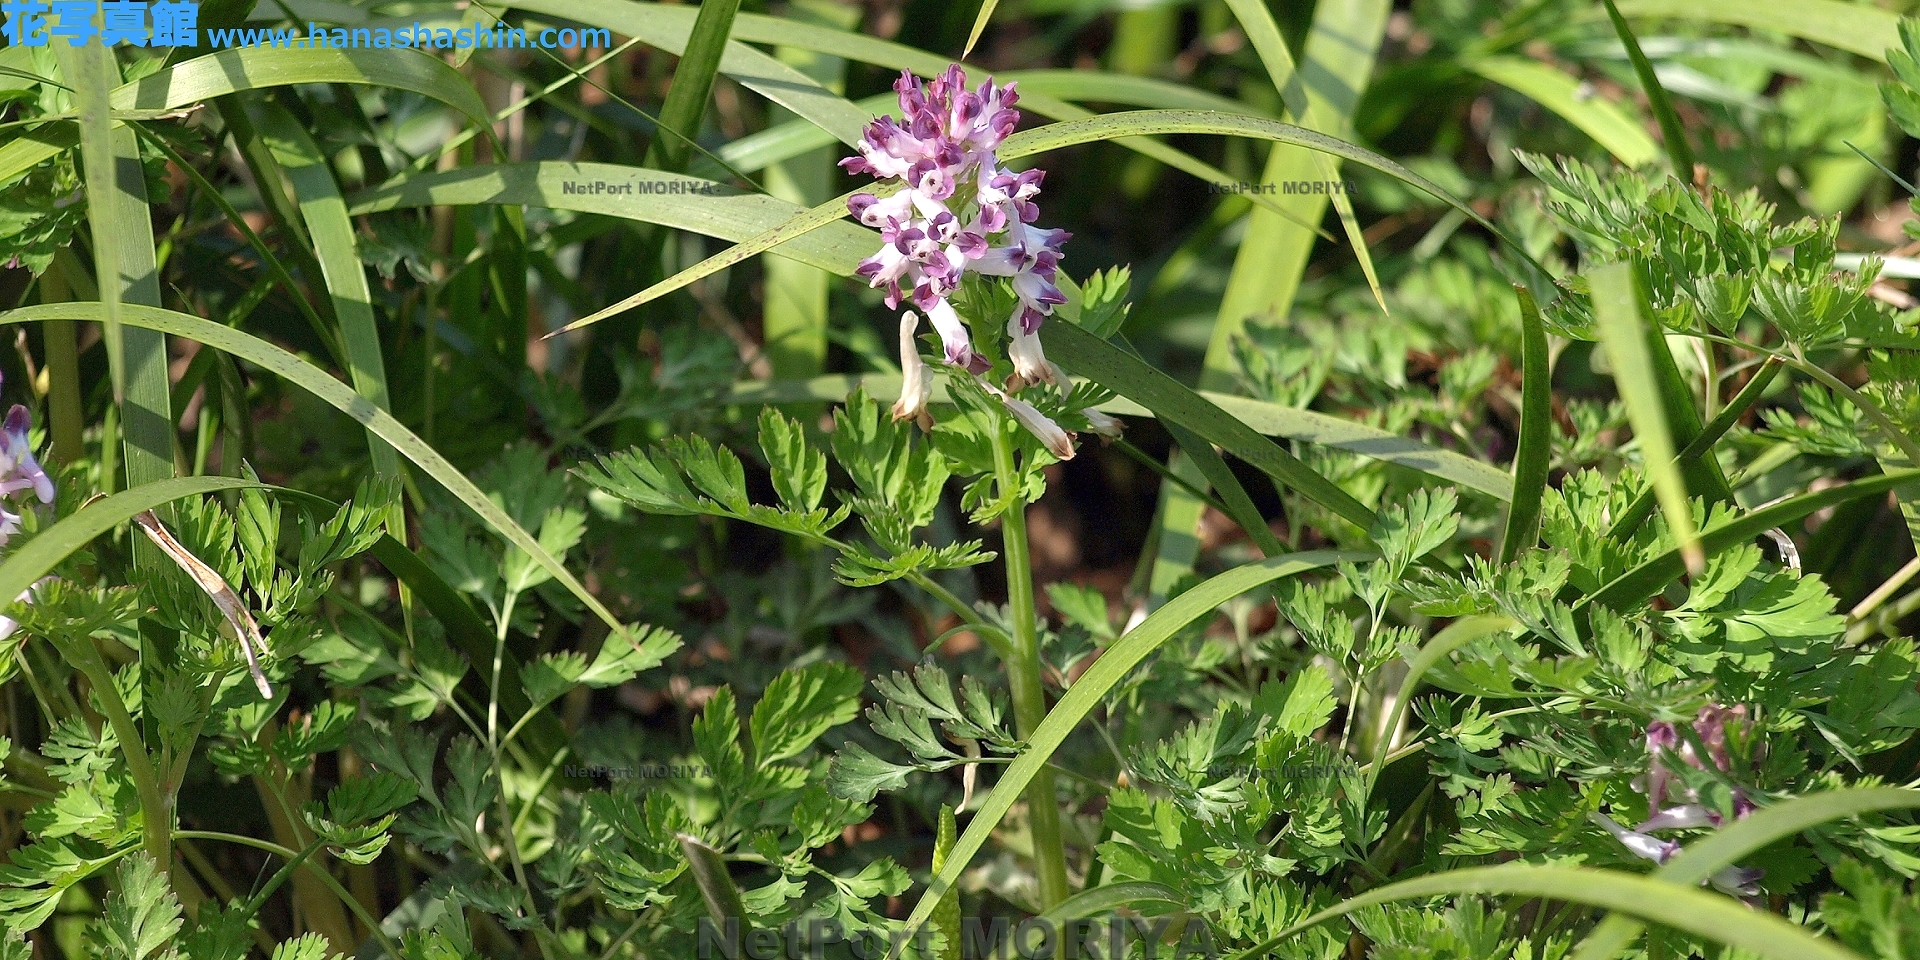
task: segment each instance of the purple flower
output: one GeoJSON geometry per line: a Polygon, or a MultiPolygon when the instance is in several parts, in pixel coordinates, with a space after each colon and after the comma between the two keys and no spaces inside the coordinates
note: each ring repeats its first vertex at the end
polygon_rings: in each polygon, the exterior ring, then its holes
{"type": "MultiPolygon", "coordinates": [[[[855,155],[840,162],[846,170],[896,182],[891,194],[861,193],[849,198],[849,211],[858,221],[881,232],[882,247],[861,263],[856,273],[872,287],[885,290],[888,308],[898,309],[906,302],[925,315],[941,338],[946,364],[980,375],[989,365],[973,349],[972,334],[949,300],[968,273],[1006,278],[1018,302],[1006,322],[1014,390],[1030,382],[1059,380],[1054,367],[1046,361],[1037,333],[1044,321],[1065,298],[1055,280],[1067,232],[1035,227],[1043,171],[1012,172],[1000,166],[995,150],[1019,123],[1015,86],[988,80],[969,90],[963,69],[956,64],[925,84],[906,71],[895,84],[902,118],[880,117],[869,125],[855,155]]],[[[919,360],[914,342],[918,320],[910,310],[902,319],[902,367],[911,380],[919,360]]],[[[1066,434],[1050,422],[1037,430],[1057,452],[1066,434]]],[[[1023,424],[1045,419],[1028,405],[1007,407],[1023,424]]],[[[904,396],[895,416],[920,419],[922,406],[904,396]]]]}
{"type": "MultiPolygon", "coordinates": [[[[22,405],[15,404],[7,413],[0,435],[0,547],[4,545],[20,528],[22,516],[8,509],[8,502],[17,494],[30,490],[41,504],[51,503],[56,496],[53,484],[33,454],[28,435],[31,425],[31,413],[22,405]]],[[[0,614],[0,642],[11,636],[19,629],[19,624],[11,618],[0,614]]],[[[14,598],[16,602],[32,602],[36,588],[51,578],[43,578],[14,598]]]]}
{"type": "MultiPolygon", "coordinates": [[[[1677,798],[1683,803],[1697,807],[1697,791],[1677,790],[1673,773],[1666,765],[1668,755],[1677,755],[1684,763],[1697,769],[1707,769],[1691,739],[1682,736],[1674,724],[1656,720],[1647,726],[1646,741],[1651,763],[1646,782],[1649,812],[1657,818],[1661,813],[1665,804],[1677,798]]],[[[1745,705],[1738,705],[1728,708],[1712,702],[1702,707],[1691,726],[1717,771],[1726,772],[1732,767],[1728,746],[1729,727],[1739,736],[1749,724],[1745,705]]],[[[1757,808],[1743,790],[1736,786],[1733,792],[1736,819],[1743,818],[1757,808]]],[[[1719,812],[1707,810],[1705,814],[1713,826],[1719,826],[1721,818],[1719,812]]]]}

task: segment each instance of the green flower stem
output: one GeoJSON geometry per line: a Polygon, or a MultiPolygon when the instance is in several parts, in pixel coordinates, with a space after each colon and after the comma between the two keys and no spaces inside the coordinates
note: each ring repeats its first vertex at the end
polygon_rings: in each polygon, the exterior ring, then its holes
{"type": "MultiPolygon", "coordinates": [[[[1024,512],[1026,505],[1017,494],[1002,516],[1003,545],[1012,632],[1012,656],[1007,661],[1017,733],[1029,739],[1045,718],[1047,710],[1041,675],[1034,588],[1024,512]]],[[[1059,808],[1052,770],[1042,766],[1026,789],[1041,912],[1052,908],[1070,896],[1059,808]]],[[[993,448],[997,480],[1002,491],[1017,490],[1021,482],[1007,433],[1012,422],[1002,419],[993,430],[993,448]]]]}
{"type": "Polygon", "coordinates": [[[164,870],[173,863],[171,836],[173,809],[170,797],[163,796],[140,728],[132,719],[116,687],[111,673],[90,638],[83,638],[75,642],[60,645],[63,653],[88,680],[119,741],[143,808],[143,845],[156,864],[164,870]]]}

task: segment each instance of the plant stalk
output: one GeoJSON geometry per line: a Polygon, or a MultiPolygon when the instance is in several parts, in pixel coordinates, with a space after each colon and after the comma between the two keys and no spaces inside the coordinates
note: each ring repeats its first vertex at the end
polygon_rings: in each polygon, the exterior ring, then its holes
{"type": "MultiPolygon", "coordinates": [[[[1002,515],[1003,546],[1012,631],[1012,656],[1007,662],[1017,734],[1028,739],[1045,718],[1047,710],[1041,674],[1034,587],[1024,511],[1027,505],[1018,499],[1002,515]]],[[[1049,910],[1070,896],[1059,807],[1052,770],[1042,767],[1026,789],[1041,911],[1049,910]]],[[[1010,422],[1003,420],[994,429],[993,446],[997,479],[1003,491],[1020,482],[1006,429],[1010,422]]]]}
{"type": "Polygon", "coordinates": [[[144,848],[161,870],[168,870],[173,862],[171,843],[173,808],[171,797],[163,795],[139,726],[131,717],[115,685],[111,672],[89,638],[83,638],[75,642],[62,645],[71,662],[89,681],[110,725],[118,738],[143,809],[142,826],[144,848]]]}

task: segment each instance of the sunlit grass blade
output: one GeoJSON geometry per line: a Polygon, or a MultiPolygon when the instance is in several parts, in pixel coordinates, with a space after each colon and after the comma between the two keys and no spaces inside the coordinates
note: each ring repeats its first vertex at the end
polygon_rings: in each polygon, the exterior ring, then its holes
{"type": "MultiPolygon", "coordinates": [[[[1361,93],[1369,83],[1391,5],[1383,0],[1327,0],[1316,5],[1303,52],[1314,82],[1308,89],[1266,4],[1240,1],[1231,8],[1247,33],[1293,121],[1335,136],[1349,133],[1361,93]]],[[[1254,316],[1278,320],[1289,313],[1318,238],[1333,239],[1319,229],[1330,197],[1324,192],[1282,194],[1249,216],[1211,328],[1198,384],[1202,389],[1225,392],[1238,389],[1234,343],[1254,316]]],[[[1183,488],[1164,486],[1155,516],[1157,548],[1146,589],[1157,598],[1189,574],[1198,557],[1199,542],[1194,533],[1200,506],[1183,488]]],[[[1338,168],[1330,156],[1308,149],[1276,144],[1270,148],[1260,179],[1263,184],[1297,184],[1312,180],[1336,181],[1338,168]]],[[[1386,306],[1365,240],[1349,202],[1341,195],[1338,217],[1383,312],[1386,306]]],[[[1197,486],[1205,480],[1182,456],[1169,461],[1176,475],[1197,486]]]]}
{"type": "MultiPolygon", "coordinates": [[[[101,297],[99,319],[110,334],[117,333],[119,353],[109,355],[110,366],[118,364],[113,386],[121,420],[122,469],[129,489],[175,476],[175,443],[165,337],[148,330],[129,330],[122,320],[130,305],[159,306],[161,297],[152,224],[137,139],[129,127],[114,127],[101,103],[119,77],[118,65],[110,48],[94,44],[79,48],[54,44],[63,72],[76,79],[83,118],[80,128],[98,292],[101,297]]],[[[135,546],[136,561],[143,568],[163,560],[149,544],[135,546]]]]}
{"type": "Polygon", "coordinates": [[[1524,551],[1537,545],[1542,505],[1549,478],[1553,433],[1550,359],[1547,338],[1537,304],[1528,290],[1516,285],[1515,291],[1520,307],[1522,327],[1521,373],[1522,377],[1522,398],[1520,424],[1513,470],[1514,490],[1498,557],[1502,564],[1511,563],[1524,551]]]}
{"type": "MultiPolygon", "coordinates": [[[[828,352],[830,293],[833,283],[831,273],[778,257],[765,262],[765,300],[762,312],[762,344],[772,376],[780,378],[812,377],[823,371],[828,352]]],[[[763,182],[766,192],[799,205],[815,205],[833,194],[837,158],[836,141],[827,138],[813,149],[765,167],[763,182]]],[[[791,48],[777,48],[775,56],[834,93],[844,93],[845,60],[831,55],[791,48]]],[[[862,13],[855,7],[829,4],[789,6],[789,17],[829,21],[844,28],[856,25],[862,13]]],[[[812,123],[778,107],[770,109],[769,126],[777,126],[779,118],[810,127],[812,123]]]]}
{"type": "MultiPolygon", "coordinates": [[[[327,373],[274,344],[215,322],[168,310],[128,304],[122,318],[128,325],[188,339],[240,358],[286,380],[355,420],[391,445],[473,511],[490,528],[526,554],[618,634],[626,629],[610,610],[530,534],[449,461],[403,425],[327,373]]],[[[40,304],[0,314],[0,323],[19,323],[53,319],[99,320],[100,304],[40,304]]]]}
{"type": "Polygon", "coordinates": [[[1794,36],[1883,62],[1887,48],[1899,47],[1898,14],[1874,6],[1830,0],[1626,0],[1618,5],[1625,17],[1664,18],[1690,22],[1734,25],[1794,36]]]}
{"type": "MultiPolygon", "coordinates": [[[[1250,117],[1186,111],[1132,111],[1058,123],[1017,133],[1002,143],[999,153],[1002,160],[1012,160],[1078,144],[1127,136],[1205,133],[1244,136],[1304,146],[1351,160],[1396,177],[1452,205],[1507,242],[1512,254],[1524,260],[1544,277],[1547,271],[1490,221],[1425,178],[1393,161],[1347,142],[1292,125],[1250,117]]],[[[798,215],[779,226],[702,261],[607,308],[572,323],[549,336],[578,329],[657,298],[844,217],[849,193],[798,215]]],[[[885,186],[871,188],[876,195],[887,192],[885,186]]]]}
{"type": "MultiPolygon", "coordinates": [[[[746,193],[708,180],[618,164],[543,161],[497,165],[478,165],[440,172],[404,175],[349,198],[350,213],[356,216],[388,210],[441,205],[507,204],[586,212],[657,224],[736,242],[748,240],[784,224],[807,209],[767,195],[746,193]],[[592,196],[567,193],[565,184],[589,178],[617,183],[642,179],[662,183],[680,191],[630,192],[592,196]]],[[[773,254],[848,276],[879,243],[878,234],[854,223],[830,221],[773,249],[773,254]]]]}
{"type": "Polygon", "coordinates": [[[118,83],[117,68],[110,54],[99,57],[93,49],[74,50],[54,45],[63,73],[73,87],[79,114],[82,166],[90,203],[90,223],[98,286],[104,314],[103,331],[115,404],[125,403],[127,374],[120,310],[123,294],[119,271],[123,260],[119,250],[121,235],[116,232],[120,196],[109,114],[109,90],[118,83]]]}
{"type": "Polygon", "coordinates": [[[1661,130],[1665,148],[1677,176],[1684,182],[1691,182],[1694,168],[1692,149],[1671,100],[1642,49],[1630,26],[1621,14],[1613,0],[1603,0],[1610,20],[1622,43],[1661,130]]]}
{"type": "MultiPolygon", "coordinates": [[[[1819,509],[1902,489],[1920,487],[1920,470],[1906,470],[1885,473],[1797,496],[1739,516],[1729,522],[1701,531],[1696,542],[1703,555],[1710,557],[1730,547],[1760,537],[1766,531],[1799,521],[1819,509]]],[[[1576,610],[1595,604],[1623,612],[1657,594],[1687,569],[1678,547],[1641,563],[1576,604],[1576,610]]]]}
{"type": "Polygon", "coordinates": [[[983,0],[976,16],[963,51],[961,59],[969,57],[991,19],[993,13],[997,6],[998,0],[983,0]]]}
{"type": "Polygon", "coordinates": [[[132,520],[135,516],[179,499],[216,492],[253,487],[280,489],[239,478],[222,476],[198,476],[165,479],[137,486],[97,501],[64,518],[11,551],[0,564],[0,591],[9,598],[17,596],[54,570],[58,564],[102,534],[132,520]]]}
{"type": "MultiPolygon", "coordinates": [[[[739,26],[746,14],[729,14],[723,42],[715,69],[746,88],[815,123],[844,143],[856,142],[870,117],[840,95],[827,89],[785,63],[742,42],[739,26]]],[[[501,5],[599,27],[642,40],[649,46],[699,62],[706,55],[690,49],[699,18],[708,16],[709,3],[669,6],[621,0],[522,0],[501,5]]],[[[786,44],[779,36],[754,42],[786,44]]],[[[782,18],[778,22],[806,28],[795,20],[782,18]]],[[[683,148],[692,149],[686,141],[678,141],[683,148]]],[[[664,114],[660,118],[664,126],[669,120],[664,114]]]]}
{"type": "Polygon", "coordinates": [[[1704,568],[1704,557],[1695,527],[1686,483],[1674,460],[1674,442],[1648,342],[1648,333],[1643,308],[1644,301],[1630,262],[1621,261],[1594,268],[1589,274],[1596,327],[1640,449],[1647,473],[1687,571],[1697,574],[1704,568]]]}
{"type": "Polygon", "coordinates": [[[957,881],[1027,785],[1084,718],[1096,708],[1117,683],[1164,643],[1232,598],[1268,583],[1347,560],[1364,561],[1370,554],[1334,551],[1322,551],[1279,556],[1224,572],[1175,597],[1107,648],[1061,697],[976,810],[943,867],[930,882],[905,923],[910,932],[928,919],[938,902],[957,881]]]}
{"type": "Polygon", "coordinates": [[[1296,492],[1367,531],[1376,520],[1371,510],[1270,440],[1155,367],[1071,323],[1057,322],[1044,325],[1041,334],[1047,354],[1071,371],[1132,400],[1226,450],[1296,492]]]}
{"type": "MultiPolygon", "coordinates": [[[[1677,456],[1676,469],[1684,470],[1688,464],[1712,455],[1712,448],[1762,396],[1784,364],[1777,358],[1769,357],[1746,384],[1677,456]]],[[[1617,538],[1629,536],[1650,515],[1656,504],[1656,491],[1650,485],[1609,528],[1608,537],[1617,538]]]]}
{"type": "MultiPolygon", "coordinates": [[[[317,145],[291,114],[273,104],[261,104],[255,113],[255,126],[291,184],[331,300],[348,372],[356,391],[384,412],[391,409],[380,334],[372,307],[372,298],[352,224],[331,171],[317,145]]],[[[369,451],[375,474],[403,484],[404,474],[397,450],[369,430],[369,451]]],[[[403,505],[397,499],[387,508],[385,522],[389,534],[404,543],[407,535],[403,505]]]]}
{"type": "Polygon", "coordinates": [[[1244,530],[1266,557],[1276,556],[1286,551],[1284,546],[1272,532],[1245,489],[1213,446],[1173,420],[1168,418],[1163,424],[1186,456],[1192,460],[1206,480],[1219,495],[1222,505],[1231,519],[1244,530]]]}
{"type": "MultiPolygon", "coordinates": [[[[1512,497],[1512,478],[1506,473],[1479,460],[1367,425],[1317,412],[1249,398],[1208,391],[1194,391],[1261,434],[1328,446],[1397,465],[1506,502],[1512,497]]],[[[898,399],[901,383],[899,374],[827,375],[802,381],[754,381],[735,384],[729,402],[741,405],[785,404],[843,400],[859,387],[883,403],[898,399]]],[[[1099,406],[1105,413],[1153,418],[1157,414],[1129,398],[1118,397],[1099,406]]],[[[932,402],[947,403],[943,385],[935,383],[932,402]]]]}
{"type": "Polygon", "coordinates": [[[739,6],[739,0],[703,0],[698,7],[698,13],[687,43],[676,66],[660,116],[660,129],[648,151],[649,165],[675,170],[683,169],[690,153],[689,144],[697,138],[723,54],[726,49],[733,20],[739,6]]]}
{"type": "MultiPolygon", "coordinates": [[[[1887,787],[1843,789],[1802,796],[1759,810],[1693,842],[1652,875],[1656,879],[1682,885],[1701,884],[1719,870],[1778,841],[1828,822],[1869,812],[1920,807],[1920,790],[1887,787]]],[[[1645,926],[1640,920],[1618,914],[1608,917],[1582,940],[1572,960],[1609,960],[1627,947],[1645,926]]]]}
{"type": "Polygon", "coordinates": [[[1300,932],[1378,904],[1404,900],[1483,894],[1497,894],[1562,901],[1626,913],[1716,943],[1728,944],[1767,960],[1863,960],[1835,941],[1819,937],[1777,915],[1753,909],[1735,899],[1623,871],[1576,867],[1506,864],[1497,866],[1449,870],[1380,887],[1346,899],[1291,926],[1250,949],[1231,955],[1230,960],[1251,960],[1268,955],[1274,948],[1300,932]]]}
{"type": "Polygon", "coordinates": [[[1660,150],[1635,119],[1618,106],[1603,98],[1580,96],[1580,81],[1554,67],[1540,61],[1518,57],[1496,56],[1471,60],[1465,65],[1480,76],[1523,95],[1577,127],[1626,166],[1638,167],[1651,162],[1660,155],[1660,150]]]}
{"type": "MultiPolygon", "coordinates": [[[[1262,61],[1292,120],[1302,127],[1341,137],[1349,131],[1361,91],[1366,87],[1392,4],[1383,0],[1342,0],[1316,5],[1305,53],[1316,75],[1322,78],[1309,90],[1267,5],[1259,0],[1228,0],[1228,4],[1262,61]]],[[[1282,294],[1289,303],[1313,240],[1283,229],[1272,238],[1248,237],[1237,260],[1212,343],[1222,343],[1246,322],[1234,284],[1252,282],[1274,291],[1257,308],[1280,314],[1286,305],[1277,302],[1282,294]],[[1259,258],[1258,269],[1241,270],[1241,264],[1259,258]],[[1278,245],[1279,251],[1269,251],[1262,239],[1278,245]],[[1268,257],[1280,260],[1277,272],[1268,257]]],[[[1333,191],[1340,182],[1337,163],[1325,153],[1273,147],[1264,182],[1278,183],[1317,178],[1333,205],[1378,305],[1388,311],[1368,247],[1349,198],[1333,191]]],[[[1303,219],[1315,219],[1326,203],[1315,194],[1300,206],[1303,219]]],[[[1220,388],[1210,367],[1204,386],[1220,388]]],[[[1255,222],[1249,231],[1262,227],[1270,232],[1276,224],[1255,222]]]]}

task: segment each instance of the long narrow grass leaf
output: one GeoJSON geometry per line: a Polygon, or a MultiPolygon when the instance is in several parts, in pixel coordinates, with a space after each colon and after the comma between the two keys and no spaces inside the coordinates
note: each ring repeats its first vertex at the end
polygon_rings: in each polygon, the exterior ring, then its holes
{"type": "MultiPolygon", "coordinates": [[[[1685,470],[1687,465],[1704,457],[1712,456],[1712,448],[1762,396],[1784,364],[1778,358],[1769,357],[1748,382],[1676,456],[1676,469],[1685,470]]],[[[1650,516],[1656,504],[1656,492],[1650,485],[1610,526],[1608,534],[1612,539],[1626,537],[1650,516]]]]}
{"type": "Polygon", "coordinates": [[[1286,550],[1268,526],[1245,489],[1213,446],[1174,420],[1168,418],[1163,424],[1186,456],[1190,458],[1220,497],[1221,503],[1230,518],[1241,527],[1266,556],[1277,556],[1286,550]]]}
{"type": "Polygon", "coordinates": [[[1231,960],[1247,960],[1268,955],[1278,944],[1307,929],[1379,904],[1403,900],[1483,894],[1500,894],[1560,901],[1627,913],[1709,941],[1740,948],[1766,960],[1863,960],[1836,942],[1816,935],[1773,914],[1753,909],[1735,899],[1623,871],[1576,867],[1506,864],[1497,866],[1449,870],[1380,887],[1346,899],[1291,926],[1250,949],[1232,955],[1231,960]]]}
{"type": "MultiPolygon", "coordinates": [[[[487,526],[525,553],[618,634],[626,629],[610,610],[530,534],[448,460],[387,413],[318,368],[282,348],[254,336],[205,319],[163,309],[128,305],[122,317],[130,325],[188,339],[238,357],[286,380],[357,421],[396,449],[473,511],[487,526]]],[[[31,306],[0,314],[0,323],[18,323],[54,319],[98,320],[98,303],[63,303],[31,306]]]]}
{"type": "MultiPolygon", "coordinates": [[[[1260,434],[1327,446],[1397,465],[1507,502],[1513,495],[1513,480],[1507,473],[1476,459],[1364,424],[1316,412],[1254,399],[1207,391],[1194,391],[1260,434]]],[[[902,380],[899,374],[826,375],[802,381],[749,381],[736,384],[729,399],[733,404],[748,405],[842,401],[857,388],[886,403],[898,398],[902,380]]],[[[1156,413],[1128,398],[1118,397],[1099,406],[1105,412],[1124,416],[1157,417],[1156,413]]],[[[935,403],[948,402],[943,385],[936,383],[931,397],[935,403]]]]}
{"type": "MultiPolygon", "coordinates": [[[[1904,470],[1878,475],[1797,496],[1739,516],[1716,527],[1710,527],[1700,533],[1696,544],[1708,558],[1734,545],[1755,539],[1769,530],[1793,523],[1820,509],[1863,498],[1920,485],[1920,470],[1904,470]]],[[[1576,610],[1595,604],[1625,611],[1653,596],[1687,570],[1678,547],[1636,565],[1576,605],[1576,610]]]]}
{"type": "Polygon", "coordinates": [[[1580,81],[1556,68],[1540,61],[1517,57],[1496,56],[1469,60],[1467,67],[1486,79],[1520,93],[1571,123],[1628,167],[1637,167],[1650,163],[1660,155],[1660,150],[1635,119],[1618,106],[1602,98],[1582,95],[1580,81]]]}
{"type": "Polygon", "coordinates": [[[1071,323],[1057,322],[1043,325],[1041,339],[1049,355],[1075,373],[1130,399],[1226,450],[1296,492],[1365,530],[1371,528],[1376,517],[1366,506],[1247,425],[1150,364],[1071,323]]]}
{"type": "Polygon", "coordinates": [[[1620,261],[1595,268],[1589,272],[1595,323],[1641,451],[1646,470],[1687,570],[1697,573],[1705,567],[1685,482],[1675,462],[1673,437],[1648,344],[1642,296],[1630,262],[1620,261]]]}
{"type": "Polygon", "coordinates": [[[1522,377],[1522,399],[1519,432],[1513,470],[1513,496],[1501,542],[1499,559],[1502,564],[1511,563],[1524,551],[1537,545],[1540,519],[1552,455],[1553,430],[1550,359],[1546,334],[1537,304],[1525,287],[1514,287],[1520,307],[1522,327],[1521,373],[1522,377]]]}
{"type": "Polygon", "coordinates": [[[649,158],[659,162],[650,164],[676,170],[684,168],[690,152],[688,145],[697,138],[723,54],[726,50],[733,20],[739,6],[739,0],[703,0],[686,44],[674,71],[673,78],[660,114],[660,128],[675,135],[659,134],[649,149],[649,158]]]}
{"type": "Polygon", "coordinates": [[[1603,0],[1610,20],[1622,43],[1661,130],[1665,148],[1676,174],[1684,183],[1693,177],[1694,161],[1691,146],[1669,96],[1643,51],[1635,35],[1613,0],[1603,0]]]}
{"type": "MultiPolygon", "coordinates": [[[[351,220],[332,173],[317,145],[292,115],[273,104],[261,104],[255,116],[256,128],[291,184],[332,304],[340,342],[354,390],[383,411],[391,410],[380,335],[373,312],[372,298],[351,220]]],[[[399,453],[369,429],[368,442],[374,473],[399,483],[405,482],[399,453]]],[[[403,509],[398,499],[385,510],[385,524],[390,535],[405,542],[406,527],[403,509]]]]}
{"type": "MultiPolygon", "coordinates": [[[[1875,787],[1827,791],[1794,798],[1759,810],[1693,842],[1651,876],[1657,879],[1683,885],[1701,884],[1719,870],[1774,843],[1829,822],[1870,812],[1920,807],[1920,791],[1905,788],[1875,787]]],[[[1572,960],[1611,960],[1645,927],[1639,919],[1617,913],[1605,919],[1580,944],[1572,960]]]]}
{"type": "Polygon", "coordinates": [[[1212,614],[1222,603],[1265,584],[1344,561],[1366,560],[1370,554],[1336,551],[1317,551],[1280,556],[1228,570],[1180,594],[1109,646],[1069,688],[1027,740],[1026,747],[1005,770],[991,792],[984,798],[940,871],[931,880],[905,923],[909,933],[927,920],[942,897],[953,887],[1018,797],[1074,729],[1137,666],[1162,645],[1195,622],[1212,614]]]}
{"type": "MultiPolygon", "coordinates": [[[[1018,133],[1004,141],[999,152],[1002,160],[1012,160],[1074,145],[1122,137],[1186,133],[1207,133],[1253,137],[1304,146],[1355,161],[1398,178],[1445,201],[1508,242],[1511,251],[1545,277],[1546,271],[1518,244],[1511,241],[1493,223],[1422,176],[1389,159],[1336,138],[1288,124],[1251,117],[1187,111],[1133,111],[1058,123],[1018,133]]],[[[615,304],[565,326],[549,336],[576,330],[667,294],[844,217],[849,193],[798,215],[776,227],[706,259],[615,304]]]]}

